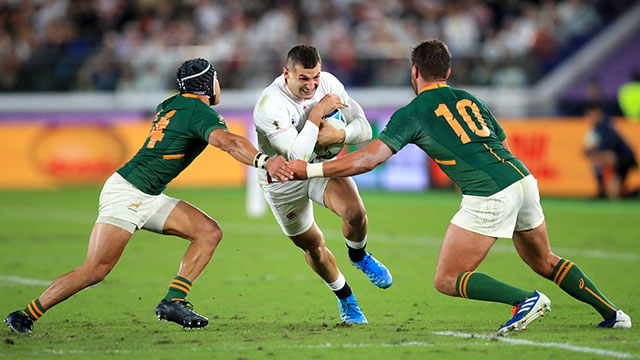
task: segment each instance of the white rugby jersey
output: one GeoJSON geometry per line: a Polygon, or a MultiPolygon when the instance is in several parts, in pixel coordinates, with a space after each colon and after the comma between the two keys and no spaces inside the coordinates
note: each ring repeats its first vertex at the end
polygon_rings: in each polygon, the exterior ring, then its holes
{"type": "MultiPolygon", "coordinates": [[[[349,107],[341,110],[347,123],[345,130],[345,144],[357,144],[370,140],[372,136],[372,130],[360,105],[349,97],[342,83],[334,75],[323,71],[320,75],[320,80],[318,88],[312,98],[307,100],[298,97],[292,93],[285,82],[284,75],[277,77],[262,93],[254,109],[253,117],[257,133],[259,151],[273,157],[278,155],[282,155],[289,160],[300,159],[307,161],[318,161],[314,149],[317,139],[318,127],[307,119],[313,108],[326,94],[337,94],[349,107]],[[299,136],[304,129],[305,134],[299,136]]],[[[259,169],[259,178],[262,182],[266,181],[266,171],[259,169]]]]}

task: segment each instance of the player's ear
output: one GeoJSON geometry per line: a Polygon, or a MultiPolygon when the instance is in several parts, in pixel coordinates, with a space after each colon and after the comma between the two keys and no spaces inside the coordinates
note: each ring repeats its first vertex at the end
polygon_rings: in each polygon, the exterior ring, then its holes
{"type": "Polygon", "coordinates": [[[283,67],[282,70],[283,73],[285,77],[287,77],[289,72],[288,68],[287,67],[283,67]]]}
{"type": "Polygon", "coordinates": [[[413,78],[418,79],[419,77],[419,71],[417,67],[418,66],[413,65],[412,68],[412,74],[413,78]]]}
{"type": "Polygon", "coordinates": [[[449,68],[446,75],[445,79],[446,81],[449,77],[451,73],[451,69],[449,68]]]}
{"type": "Polygon", "coordinates": [[[220,93],[221,91],[219,82],[217,78],[217,76],[214,81],[215,90],[215,94],[214,99],[211,99],[211,106],[216,105],[220,103],[220,93]]]}

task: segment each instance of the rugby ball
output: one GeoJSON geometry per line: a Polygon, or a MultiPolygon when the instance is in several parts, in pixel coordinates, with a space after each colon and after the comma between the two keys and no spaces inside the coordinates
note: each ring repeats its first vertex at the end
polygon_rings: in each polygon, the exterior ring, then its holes
{"type": "MultiPolygon", "coordinates": [[[[339,109],[336,109],[335,111],[323,117],[323,120],[326,121],[336,129],[344,129],[346,126],[346,121],[343,115],[339,109]]],[[[344,144],[332,144],[334,145],[327,146],[320,150],[315,153],[322,159],[331,159],[335,157],[343,150],[344,144]]]]}

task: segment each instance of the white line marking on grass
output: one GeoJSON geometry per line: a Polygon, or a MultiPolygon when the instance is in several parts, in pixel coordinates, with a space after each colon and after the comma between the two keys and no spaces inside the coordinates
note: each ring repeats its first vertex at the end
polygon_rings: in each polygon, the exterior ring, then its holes
{"type": "Polygon", "coordinates": [[[530,346],[555,348],[577,352],[620,358],[637,358],[638,356],[633,354],[596,348],[584,347],[572,345],[564,343],[548,342],[537,342],[529,340],[519,339],[512,339],[504,337],[499,337],[491,335],[473,334],[463,333],[451,331],[439,331],[432,334],[438,335],[468,338],[477,338],[491,340],[495,340],[516,345],[526,345],[530,346]]]}
{"type": "Polygon", "coordinates": [[[132,352],[125,350],[120,350],[116,349],[112,350],[61,350],[49,349],[45,349],[41,352],[58,355],[74,354],[72,355],[81,354],[119,354],[123,353],[127,354],[132,352]]]}
{"type": "Polygon", "coordinates": [[[51,281],[42,280],[25,278],[18,276],[8,276],[0,275],[0,280],[8,282],[12,282],[26,285],[30,285],[47,286],[52,283],[51,282],[51,281]]]}
{"type": "Polygon", "coordinates": [[[274,346],[271,348],[286,349],[296,349],[301,348],[306,349],[329,348],[365,348],[388,347],[432,347],[435,345],[430,343],[418,342],[413,341],[411,342],[407,342],[390,344],[388,343],[373,344],[361,343],[355,344],[351,343],[341,344],[331,344],[331,343],[311,345],[286,345],[274,346]]]}

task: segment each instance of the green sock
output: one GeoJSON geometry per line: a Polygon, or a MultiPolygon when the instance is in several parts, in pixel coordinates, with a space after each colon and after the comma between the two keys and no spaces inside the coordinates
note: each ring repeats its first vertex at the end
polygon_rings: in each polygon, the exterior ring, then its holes
{"type": "Polygon", "coordinates": [[[169,290],[167,294],[164,299],[167,301],[185,301],[188,295],[191,288],[192,283],[184,277],[176,276],[170,285],[169,290]]]}
{"type": "Polygon", "coordinates": [[[570,261],[565,259],[561,259],[554,269],[551,278],[559,287],[573,297],[592,306],[596,310],[600,313],[605,320],[613,319],[618,308],[612,303],[602,294],[591,280],[583,273],[579,267],[570,261]]]}
{"type": "Polygon", "coordinates": [[[43,308],[38,299],[34,299],[24,310],[22,310],[23,314],[27,315],[28,316],[34,321],[38,320],[44,313],[46,310],[43,308]]]}
{"type": "Polygon", "coordinates": [[[456,291],[459,296],[465,298],[503,303],[515,306],[524,300],[529,297],[535,296],[535,292],[526,291],[512,286],[494,279],[487,275],[482,273],[472,272],[464,272],[458,276],[456,283],[456,291]]]}

